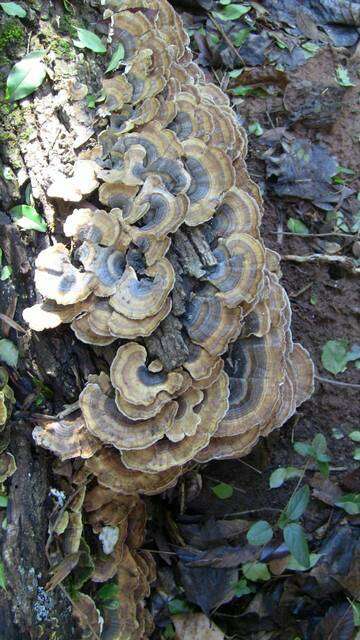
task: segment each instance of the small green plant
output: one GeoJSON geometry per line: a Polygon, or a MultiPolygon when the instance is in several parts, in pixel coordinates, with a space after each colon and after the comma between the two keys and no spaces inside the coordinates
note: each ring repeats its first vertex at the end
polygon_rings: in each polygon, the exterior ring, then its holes
{"type": "Polygon", "coordinates": [[[313,459],[316,463],[320,472],[324,477],[328,477],[329,473],[329,463],[331,459],[327,452],[327,445],[326,438],[321,434],[317,434],[314,438],[311,443],[307,442],[295,442],[294,447],[295,451],[302,456],[313,459]]]}

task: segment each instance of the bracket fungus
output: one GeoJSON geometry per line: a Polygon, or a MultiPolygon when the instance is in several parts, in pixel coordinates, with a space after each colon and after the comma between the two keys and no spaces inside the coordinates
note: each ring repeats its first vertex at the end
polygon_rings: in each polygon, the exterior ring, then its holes
{"type": "MultiPolygon", "coordinates": [[[[95,475],[100,488],[111,496],[130,497],[140,493],[152,495],[173,486],[189,462],[245,456],[262,436],[281,426],[313,392],[313,367],[308,353],[291,339],[289,300],[279,281],[279,257],[264,247],[260,234],[262,207],[260,192],[246,171],[246,136],[221,89],[206,81],[202,71],[192,60],[187,35],[178,16],[166,0],[125,0],[107,3],[106,15],[111,21],[112,48],[123,45],[125,54],[118,71],[102,82],[105,99],[98,112],[107,122],[94,147],[78,156],[92,174],[89,185],[77,184],[78,163],[69,184],[76,194],[49,189],[54,196],[79,203],[64,223],[64,235],[72,240],[72,254],[64,244],[56,244],[41,252],[36,261],[35,285],[43,300],[23,314],[26,321],[36,331],[69,322],[78,339],[99,348],[114,344],[106,350],[110,381],[91,376],[80,396],[80,416],[37,425],[34,434],[35,440],[62,458],[85,458],[84,470],[95,475]]],[[[146,560],[124,544],[118,580],[133,600],[112,613],[114,626],[130,619],[127,638],[146,637],[144,617],[139,627],[131,627],[148,588],[143,566],[146,560]]],[[[113,504],[91,515],[92,526],[114,526],[113,504]]]]}

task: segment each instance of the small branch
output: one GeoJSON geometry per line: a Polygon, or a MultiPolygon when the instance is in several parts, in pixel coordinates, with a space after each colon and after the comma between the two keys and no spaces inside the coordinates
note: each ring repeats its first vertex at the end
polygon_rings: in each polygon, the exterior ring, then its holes
{"type": "Polygon", "coordinates": [[[26,333],[26,330],[22,327],[15,321],[8,316],[4,314],[0,313],[0,321],[4,322],[16,330],[24,334],[26,333]]]}
{"type": "Polygon", "coordinates": [[[355,261],[351,258],[343,256],[332,255],[322,254],[311,254],[309,255],[300,256],[298,255],[289,255],[281,256],[281,260],[290,261],[298,263],[307,263],[316,262],[328,264],[338,264],[340,265],[351,273],[355,275],[360,275],[360,267],[357,266],[355,261]]]}
{"type": "Polygon", "coordinates": [[[360,389],[360,384],[352,383],[348,383],[330,379],[321,376],[315,375],[315,379],[319,381],[319,382],[326,383],[336,386],[347,388],[360,389]]]}
{"type": "MultiPolygon", "coordinates": [[[[357,234],[344,233],[338,232],[316,233],[300,233],[281,231],[281,235],[293,236],[305,238],[322,237],[336,236],[337,237],[345,237],[349,239],[357,238],[357,234]]],[[[269,233],[272,235],[277,235],[280,233],[277,231],[270,231],[269,233]]]]}
{"type": "Polygon", "coordinates": [[[207,15],[215,27],[236,57],[238,58],[242,65],[243,66],[245,67],[245,63],[243,59],[234,45],[231,40],[225,32],[222,27],[211,13],[208,13],[207,15]]]}

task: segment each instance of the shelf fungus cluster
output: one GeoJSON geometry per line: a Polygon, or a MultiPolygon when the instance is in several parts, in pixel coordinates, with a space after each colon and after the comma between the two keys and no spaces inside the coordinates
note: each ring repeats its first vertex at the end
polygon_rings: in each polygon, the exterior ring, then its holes
{"type": "Polygon", "coordinates": [[[23,313],[31,328],[39,331],[68,322],[79,340],[98,347],[112,345],[113,359],[109,372],[89,381],[80,396],[80,415],[35,427],[35,440],[64,459],[81,456],[102,485],[125,494],[154,494],[172,486],[188,462],[244,456],[260,438],[283,424],[312,392],[313,378],[312,362],[304,348],[292,342],[290,327],[291,313],[287,296],[279,281],[279,256],[264,247],[260,236],[261,196],[245,170],[246,136],[222,90],[208,82],[192,58],[181,21],[167,2],[155,0],[113,2],[105,12],[114,46],[124,44],[122,69],[103,81],[104,100],[99,115],[109,120],[93,147],[79,158],[93,174],[74,190],[74,181],[81,181],[81,171],[75,171],[69,191],[81,192],[85,202],[73,197],[76,207],[64,222],[64,235],[71,240],[71,250],[61,242],[41,251],[36,261],[35,283],[43,301],[23,313]]]}
{"type": "Polygon", "coordinates": [[[178,16],[165,0],[108,1],[105,17],[109,22],[113,49],[121,43],[125,51],[121,69],[103,80],[103,101],[99,108],[100,123],[106,122],[91,149],[81,153],[72,178],[64,178],[62,187],[50,188],[50,196],[74,202],[74,209],[64,222],[65,240],[42,251],[36,261],[35,284],[43,300],[23,313],[32,330],[41,331],[67,322],[79,340],[112,353],[110,369],[90,378],[79,398],[80,412],[61,420],[45,421],[34,429],[35,441],[64,459],[84,458],[84,467],[95,476],[102,491],[116,493],[120,501],[139,494],[153,495],[173,486],[188,463],[245,456],[262,436],[281,426],[313,391],[313,367],[307,351],[292,341],[290,327],[291,315],[288,297],[279,282],[279,256],[264,247],[260,234],[262,207],[260,192],[246,172],[247,139],[225,94],[217,86],[206,81],[203,72],[192,60],[188,37],[178,16]]]}

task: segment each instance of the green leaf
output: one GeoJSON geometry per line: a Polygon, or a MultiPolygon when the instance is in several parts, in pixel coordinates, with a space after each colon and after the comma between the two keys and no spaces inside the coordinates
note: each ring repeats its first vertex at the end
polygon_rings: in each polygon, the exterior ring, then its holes
{"type": "Polygon", "coordinates": [[[111,600],[118,597],[119,595],[119,587],[117,584],[113,583],[107,583],[102,586],[98,591],[96,595],[97,597],[100,601],[111,600]]]}
{"type": "Polygon", "coordinates": [[[312,42],[307,42],[301,45],[301,47],[306,51],[312,54],[313,55],[319,50],[319,46],[312,42]]]}
{"type": "Polygon", "coordinates": [[[2,561],[0,561],[0,588],[6,590],[6,581],[4,565],[2,561]]]}
{"type": "Polygon", "coordinates": [[[6,339],[0,339],[0,360],[6,363],[8,366],[16,368],[19,354],[17,349],[15,345],[10,340],[6,339]]]}
{"type": "Polygon", "coordinates": [[[270,488],[277,488],[281,486],[285,481],[296,477],[300,477],[302,474],[302,470],[295,467],[289,467],[285,468],[281,467],[276,470],[271,474],[269,482],[270,488]]]}
{"type": "Polygon", "coordinates": [[[360,625],[360,602],[353,602],[348,599],[351,605],[353,612],[354,625],[355,627],[359,627],[360,625]]]}
{"type": "Polygon", "coordinates": [[[96,100],[94,95],[93,94],[89,94],[86,96],[87,106],[87,107],[91,109],[95,108],[96,104],[96,100]]]}
{"type": "Polygon", "coordinates": [[[320,433],[317,433],[312,442],[312,446],[315,451],[317,455],[326,453],[327,448],[327,444],[326,439],[324,435],[320,433]]]}
{"type": "Polygon", "coordinates": [[[174,627],[173,624],[169,623],[165,628],[162,634],[162,637],[166,640],[171,640],[176,637],[176,632],[174,627]]]}
{"type": "Polygon", "coordinates": [[[356,447],[358,448],[355,448],[353,455],[353,459],[357,461],[360,461],[360,447],[356,447]]]}
{"type": "Polygon", "coordinates": [[[3,508],[7,507],[8,501],[8,496],[6,496],[0,495],[0,508],[3,508]]]}
{"type": "Polygon", "coordinates": [[[214,13],[215,17],[216,17],[224,21],[236,20],[250,11],[251,7],[250,6],[235,4],[229,4],[219,11],[214,13]]]}
{"type": "Polygon", "coordinates": [[[309,231],[306,225],[300,220],[293,218],[289,218],[287,222],[287,228],[293,233],[295,233],[301,235],[306,235],[310,232],[309,231]]]}
{"type": "Polygon", "coordinates": [[[39,214],[34,207],[27,205],[18,205],[12,208],[9,213],[10,213],[15,223],[20,227],[24,229],[29,229],[36,230],[40,232],[46,232],[47,226],[44,220],[39,214]]]}
{"type": "Polygon", "coordinates": [[[248,542],[252,545],[258,546],[266,544],[271,540],[273,536],[273,532],[272,528],[268,522],[260,520],[252,525],[248,531],[246,535],[248,542]]]}
{"type": "Polygon", "coordinates": [[[257,562],[250,562],[243,564],[242,569],[243,573],[246,578],[254,582],[259,581],[266,581],[272,578],[270,574],[267,566],[265,563],[257,562]]]}
{"type": "Polygon", "coordinates": [[[107,609],[112,610],[116,610],[120,607],[120,603],[119,599],[115,600],[106,600],[102,602],[102,606],[107,609]]]}
{"type": "Polygon", "coordinates": [[[290,552],[294,557],[303,567],[310,568],[310,560],[308,544],[302,527],[296,523],[291,523],[286,525],[283,531],[284,540],[290,552]]]}
{"type": "Polygon", "coordinates": [[[346,371],[348,349],[346,340],[328,340],[323,347],[321,357],[321,361],[324,368],[335,375],[342,372],[346,371]]]}
{"type": "Polygon", "coordinates": [[[237,583],[235,583],[233,587],[235,596],[240,597],[247,595],[254,592],[254,588],[253,586],[249,586],[247,581],[245,578],[241,578],[237,583]]]}
{"type": "Polygon", "coordinates": [[[244,69],[234,69],[228,73],[229,78],[236,78],[240,76],[242,74],[243,70],[244,69]]]}
{"type": "Polygon", "coordinates": [[[306,509],[309,501],[310,495],[310,491],[308,486],[304,485],[293,494],[288,503],[284,511],[285,514],[289,521],[298,520],[302,516],[306,509]]]}
{"type": "Polygon", "coordinates": [[[14,16],[22,18],[26,16],[26,10],[24,9],[18,4],[14,2],[2,2],[4,3],[0,3],[0,5],[3,10],[7,15],[14,16]]]}
{"type": "Polygon", "coordinates": [[[263,133],[263,129],[260,123],[256,121],[249,125],[248,129],[249,133],[253,134],[257,136],[261,136],[263,133]]]}
{"type": "Polygon", "coordinates": [[[293,447],[296,452],[300,455],[304,457],[313,456],[314,452],[312,445],[306,442],[300,442],[298,441],[294,443],[293,447]]]}
{"type": "Polygon", "coordinates": [[[226,499],[230,498],[233,494],[233,488],[231,485],[224,483],[220,483],[212,487],[212,491],[215,495],[217,497],[220,499],[226,499]]]}
{"type": "Polygon", "coordinates": [[[347,69],[339,65],[336,69],[336,77],[338,84],[344,87],[350,87],[355,86],[355,84],[351,82],[347,69]]]}
{"type": "Polygon", "coordinates": [[[7,98],[13,101],[19,100],[33,93],[42,83],[46,75],[46,68],[42,60],[45,54],[45,50],[37,50],[28,54],[21,60],[13,66],[7,79],[7,98]]]}
{"type": "Polygon", "coordinates": [[[230,37],[232,37],[232,41],[235,47],[241,47],[242,44],[246,41],[248,37],[251,32],[251,30],[247,28],[242,29],[230,37]]]}
{"type": "Polygon", "coordinates": [[[355,494],[350,492],[349,494],[344,494],[340,499],[335,502],[335,505],[345,510],[348,514],[353,515],[358,515],[360,512],[360,493],[355,494]]]}
{"type": "Polygon", "coordinates": [[[85,29],[80,28],[76,28],[79,40],[74,40],[74,45],[80,48],[86,48],[96,53],[106,53],[106,47],[103,43],[101,39],[94,33],[85,29]]]}
{"type": "Polygon", "coordinates": [[[10,277],[12,273],[12,267],[7,265],[5,265],[1,270],[0,276],[0,280],[3,281],[5,281],[10,278],[10,277]]]}
{"type": "Polygon", "coordinates": [[[169,614],[173,615],[190,612],[189,611],[191,610],[188,603],[184,600],[179,598],[173,598],[168,604],[169,614]]]}
{"type": "Polygon", "coordinates": [[[360,345],[358,344],[353,344],[350,350],[347,354],[347,361],[350,362],[360,359],[360,345]]]}
{"type": "Polygon", "coordinates": [[[112,56],[112,57],[107,68],[105,73],[109,73],[116,70],[119,66],[122,60],[124,59],[125,51],[124,47],[122,43],[120,43],[112,56]]]}
{"type": "Polygon", "coordinates": [[[294,557],[290,556],[286,569],[292,570],[295,571],[305,571],[309,569],[309,568],[313,568],[316,565],[322,554],[311,553],[309,557],[309,566],[304,566],[297,561],[294,557]]]}

